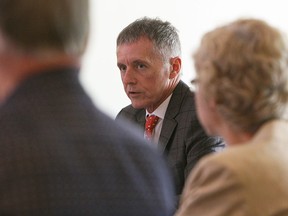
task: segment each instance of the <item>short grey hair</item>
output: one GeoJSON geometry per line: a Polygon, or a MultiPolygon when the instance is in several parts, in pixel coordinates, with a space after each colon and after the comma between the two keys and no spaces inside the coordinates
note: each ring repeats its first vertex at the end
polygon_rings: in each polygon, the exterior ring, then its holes
{"type": "Polygon", "coordinates": [[[170,22],[160,20],[159,18],[152,18],[144,17],[139,19],[138,19],[133,22],[123,29],[119,34],[117,38],[117,46],[124,44],[132,43],[137,41],[143,37],[147,37],[153,43],[156,50],[162,56],[163,60],[168,60],[172,57],[181,56],[181,46],[178,31],[174,26],[172,26],[170,22]]]}

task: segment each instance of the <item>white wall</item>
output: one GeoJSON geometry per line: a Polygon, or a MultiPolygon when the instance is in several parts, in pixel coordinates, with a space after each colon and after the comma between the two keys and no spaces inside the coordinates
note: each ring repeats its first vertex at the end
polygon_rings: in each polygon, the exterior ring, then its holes
{"type": "Polygon", "coordinates": [[[182,47],[183,74],[182,78],[187,84],[194,75],[193,63],[190,55],[197,46],[202,35],[207,31],[217,26],[241,17],[251,17],[264,19],[271,24],[282,29],[284,31],[288,31],[288,10],[284,0],[90,0],[91,4],[91,33],[88,48],[83,60],[83,66],[81,74],[81,81],[97,106],[114,119],[119,110],[130,103],[124,92],[120,78],[120,74],[116,65],[116,39],[118,34],[123,28],[136,19],[144,16],[153,17],[158,17],[165,21],[171,22],[179,31],[182,47]]]}

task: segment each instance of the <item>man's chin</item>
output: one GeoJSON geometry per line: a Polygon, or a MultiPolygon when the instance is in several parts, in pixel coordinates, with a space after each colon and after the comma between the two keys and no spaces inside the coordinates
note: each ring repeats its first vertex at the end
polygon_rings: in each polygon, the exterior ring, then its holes
{"type": "Polygon", "coordinates": [[[133,108],[138,109],[144,109],[145,107],[145,105],[137,103],[134,102],[134,104],[131,100],[131,104],[133,108]]]}

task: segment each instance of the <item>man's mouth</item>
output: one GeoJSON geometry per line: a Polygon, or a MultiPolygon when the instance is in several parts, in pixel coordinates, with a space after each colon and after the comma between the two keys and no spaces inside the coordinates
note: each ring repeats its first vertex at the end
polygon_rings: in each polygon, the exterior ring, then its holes
{"type": "Polygon", "coordinates": [[[140,95],[141,93],[142,92],[133,91],[129,91],[128,94],[130,97],[134,97],[140,95]]]}

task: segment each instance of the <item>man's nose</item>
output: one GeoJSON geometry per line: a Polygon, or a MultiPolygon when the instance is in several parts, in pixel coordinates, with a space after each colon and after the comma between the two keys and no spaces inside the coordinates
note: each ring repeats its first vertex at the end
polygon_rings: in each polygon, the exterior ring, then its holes
{"type": "Polygon", "coordinates": [[[125,72],[126,73],[123,73],[122,77],[123,83],[128,84],[134,83],[136,82],[135,73],[131,68],[127,68],[125,72]]]}

